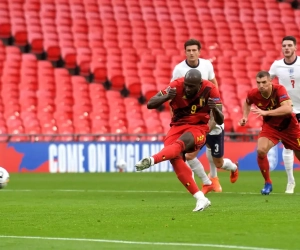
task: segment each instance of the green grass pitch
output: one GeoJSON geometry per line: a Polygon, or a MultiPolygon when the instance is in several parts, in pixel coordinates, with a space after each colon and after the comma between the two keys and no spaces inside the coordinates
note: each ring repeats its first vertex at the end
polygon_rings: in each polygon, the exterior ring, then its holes
{"type": "MultiPolygon", "coordinates": [[[[262,196],[259,191],[263,186],[263,180],[259,172],[240,172],[240,178],[236,184],[231,184],[229,180],[229,174],[224,172],[219,173],[220,180],[223,188],[223,193],[211,193],[207,195],[213,205],[203,212],[192,213],[196,201],[179,182],[174,173],[129,173],[69,174],[11,174],[11,180],[7,188],[0,191],[0,249],[6,250],[69,249],[151,249],[155,250],[164,249],[249,249],[300,249],[299,233],[300,227],[300,189],[296,186],[296,193],[292,195],[284,194],[286,183],[286,174],[282,172],[272,172],[274,193],[268,196],[262,196]]],[[[300,178],[300,172],[295,172],[296,180],[300,178]]]]}

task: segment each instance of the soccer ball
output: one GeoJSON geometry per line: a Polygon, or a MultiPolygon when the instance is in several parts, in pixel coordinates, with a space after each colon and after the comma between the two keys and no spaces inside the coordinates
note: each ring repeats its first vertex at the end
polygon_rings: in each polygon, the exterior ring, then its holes
{"type": "Polygon", "coordinates": [[[122,158],[117,164],[117,168],[119,172],[124,172],[126,168],[126,163],[122,158]]]}
{"type": "Polygon", "coordinates": [[[1,189],[7,186],[7,185],[9,181],[9,174],[4,168],[0,167],[0,189],[1,189]]]}

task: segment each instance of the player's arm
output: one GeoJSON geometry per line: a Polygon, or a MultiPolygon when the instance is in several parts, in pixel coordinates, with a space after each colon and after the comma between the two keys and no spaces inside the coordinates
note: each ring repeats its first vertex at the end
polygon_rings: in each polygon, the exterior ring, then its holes
{"type": "Polygon", "coordinates": [[[147,106],[148,109],[154,109],[158,108],[164,103],[168,101],[173,99],[176,95],[176,88],[174,88],[168,87],[168,88],[165,92],[161,91],[154,96],[148,101],[147,106]]]}
{"type": "Polygon", "coordinates": [[[172,73],[172,77],[171,82],[172,82],[178,79],[179,78],[183,77],[184,75],[181,74],[180,70],[177,66],[177,64],[174,68],[174,69],[172,73]]]}
{"type": "Polygon", "coordinates": [[[212,79],[208,81],[212,82],[218,89],[218,83],[216,78],[215,77],[212,79]]]}
{"type": "Polygon", "coordinates": [[[212,82],[215,86],[216,87],[218,88],[218,84],[217,80],[215,76],[214,69],[212,64],[209,60],[208,63],[209,61],[209,65],[208,78],[210,82],[212,82]]]}
{"type": "Polygon", "coordinates": [[[290,100],[286,100],[280,103],[281,106],[276,109],[272,110],[265,111],[265,115],[263,116],[282,116],[292,114],[293,109],[292,105],[292,101],[290,100]]]}
{"type": "MultiPolygon", "coordinates": [[[[210,118],[208,124],[210,131],[215,127],[217,123],[215,122],[213,113],[211,110],[210,114],[210,118]]],[[[217,105],[217,108],[222,111],[222,104],[218,104],[220,105],[217,105]]]]}
{"type": "Polygon", "coordinates": [[[208,99],[208,105],[210,109],[213,116],[214,120],[216,123],[216,124],[221,125],[224,123],[224,116],[222,112],[222,104],[219,91],[218,90],[215,86],[211,89],[210,96],[208,99]]]}
{"type": "Polygon", "coordinates": [[[247,98],[244,103],[243,108],[243,116],[241,120],[239,122],[240,126],[242,126],[246,125],[248,118],[251,108],[251,105],[252,103],[249,97],[249,93],[247,97],[247,98]]]}
{"type": "Polygon", "coordinates": [[[271,80],[275,78],[276,76],[276,61],[274,61],[270,68],[269,72],[271,80]]]}
{"type": "Polygon", "coordinates": [[[256,107],[252,108],[251,111],[261,116],[281,116],[288,115],[292,114],[293,109],[292,106],[292,102],[289,97],[285,88],[286,87],[281,86],[279,88],[278,86],[277,94],[279,99],[280,105],[278,108],[270,110],[262,110],[256,107]]]}
{"type": "MultiPolygon", "coordinates": [[[[177,64],[174,68],[173,72],[172,73],[172,77],[171,82],[172,82],[182,77],[183,77],[178,67],[178,66],[177,64]]],[[[172,118],[173,116],[173,112],[171,108],[170,109],[170,114],[172,118]]],[[[169,104],[170,102],[172,100],[169,100],[169,104]]]]}
{"type": "MultiPolygon", "coordinates": [[[[224,114],[222,112],[222,104],[217,104],[213,103],[216,105],[212,108],[211,107],[211,111],[213,115],[214,120],[216,124],[221,125],[224,123],[224,114]]],[[[210,105],[210,101],[213,101],[214,102],[212,98],[209,98],[208,103],[209,107],[210,105]]]]}

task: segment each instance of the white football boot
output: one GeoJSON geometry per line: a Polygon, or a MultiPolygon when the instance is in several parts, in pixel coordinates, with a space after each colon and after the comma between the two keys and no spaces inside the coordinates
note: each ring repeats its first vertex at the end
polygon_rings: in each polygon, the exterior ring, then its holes
{"type": "Polygon", "coordinates": [[[153,165],[154,165],[154,159],[151,157],[146,157],[148,158],[144,158],[137,163],[136,162],[135,168],[136,166],[136,171],[141,171],[150,167],[153,165]]]}
{"type": "Polygon", "coordinates": [[[204,197],[205,198],[198,199],[196,205],[196,206],[193,211],[194,212],[202,211],[206,208],[212,205],[211,204],[211,203],[208,198],[204,197]]]}
{"type": "Polygon", "coordinates": [[[293,194],[294,193],[294,189],[296,185],[296,183],[288,183],[286,189],[285,193],[289,194],[293,194]]]}

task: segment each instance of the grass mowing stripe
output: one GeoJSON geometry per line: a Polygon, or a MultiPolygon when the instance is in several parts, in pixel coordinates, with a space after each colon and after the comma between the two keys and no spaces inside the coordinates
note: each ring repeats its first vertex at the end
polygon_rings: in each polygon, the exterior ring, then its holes
{"type": "Polygon", "coordinates": [[[74,238],[66,238],[50,237],[28,236],[18,236],[4,235],[0,235],[0,238],[26,239],[46,240],[61,241],[70,241],[91,242],[100,242],[111,243],[124,244],[145,245],[150,245],[171,246],[175,246],[196,247],[202,247],[219,248],[232,249],[253,250],[282,250],[284,249],[264,248],[255,247],[239,246],[230,245],[208,244],[188,243],[156,242],[148,242],[128,241],[116,240],[96,239],[74,238]]]}
{"type": "MultiPolygon", "coordinates": [[[[102,192],[121,193],[188,193],[184,191],[178,191],[158,190],[98,190],[70,189],[35,189],[3,189],[5,190],[1,190],[1,192],[44,192],[48,191],[61,192],[97,192],[104,193],[102,192]]],[[[261,195],[260,192],[222,192],[217,194],[231,194],[250,195],[261,195]]],[[[286,193],[278,193],[272,192],[271,195],[281,195],[286,193]]],[[[289,195],[295,195],[299,196],[300,194],[300,193],[295,193],[293,194],[286,194],[289,195]]]]}

